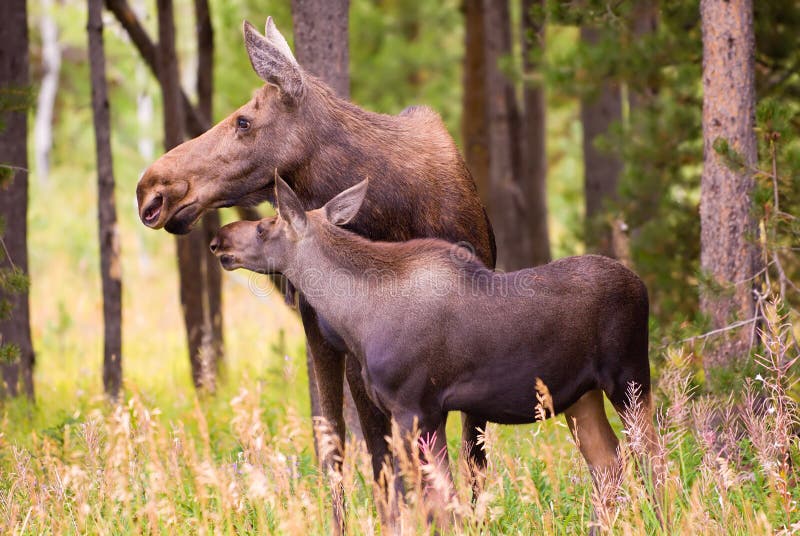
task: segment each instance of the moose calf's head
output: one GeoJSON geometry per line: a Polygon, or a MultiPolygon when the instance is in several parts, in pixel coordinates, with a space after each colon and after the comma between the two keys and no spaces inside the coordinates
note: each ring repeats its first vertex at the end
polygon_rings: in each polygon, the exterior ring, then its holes
{"type": "Polygon", "coordinates": [[[309,261],[304,258],[300,266],[296,266],[297,253],[303,246],[321,238],[325,226],[346,224],[358,213],[368,188],[368,179],[363,181],[337,195],[322,207],[306,213],[299,199],[284,180],[275,176],[275,192],[278,216],[257,221],[240,221],[224,226],[210,244],[211,251],[219,258],[222,265],[227,271],[242,268],[261,273],[285,273],[294,268],[303,268],[309,261]]]}
{"type": "Polygon", "coordinates": [[[300,113],[305,92],[304,75],[285,39],[269,17],[263,37],[248,21],[244,23],[245,44],[253,69],[267,83],[255,93],[251,100],[204,134],[174,148],[155,162],[146,170],[137,187],[137,196],[140,218],[146,226],[156,229],[163,227],[170,233],[186,234],[206,210],[234,205],[251,206],[266,200],[271,192],[273,172],[296,166],[302,159],[307,146],[300,113]]]}

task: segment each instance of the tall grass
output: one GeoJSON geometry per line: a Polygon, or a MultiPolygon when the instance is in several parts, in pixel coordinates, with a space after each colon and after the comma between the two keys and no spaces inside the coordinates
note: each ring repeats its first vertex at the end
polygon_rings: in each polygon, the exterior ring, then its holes
{"type": "MultiPolygon", "coordinates": [[[[192,394],[182,413],[166,415],[131,384],[126,401],[112,408],[97,398],[56,427],[43,430],[10,419],[19,408],[4,406],[0,432],[0,534],[78,533],[253,533],[322,534],[330,531],[330,482],[342,482],[347,505],[348,533],[380,534],[380,516],[373,500],[371,466],[362,444],[350,440],[341,473],[334,479],[318,470],[314,459],[311,424],[295,401],[280,405],[265,389],[269,384],[243,374],[235,391],[204,400],[192,394]]],[[[557,418],[526,427],[489,427],[482,439],[489,460],[483,492],[472,505],[465,471],[456,470],[456,493],[448,504],[451,522],[444,531],[459,533],[508,533],[581,534],[592,528],[615,534],[788,534],[800,531],[800,489],[794,467],[800,462],[797,403],[789,396],[798,357],[790,335],[791,328],[770,303],[766,308],[758,375],[748,381],[742,395],[724,398],[696,395],[690,358],[679,349],[668,350],[657,386],[659,443],[657,460],[643,458],[642,431],[634,418],[622,429],[625,464],[621,484],[601,481],[596,489],[564,423],[557,418]],[[658,462],[664,469],[657,483],[643,476],[637,464],[658,462]],[[654,488],[662,490],[663,507],[656,506],[654,488]]],[[[440,477],[416,457],[399,456],[407,493],[400,509],[402,533],[432,532],[427,523],[427,493],[440,477]]],[[[300,388],[305,380],[290,369],[284,369],[286,383],[300,388]]],[[[458,437],[452,437],[450,451],[457,451],[458,437]]],[[[395,435],[393,443],[399,454],[401,442],[395,435]]]]}

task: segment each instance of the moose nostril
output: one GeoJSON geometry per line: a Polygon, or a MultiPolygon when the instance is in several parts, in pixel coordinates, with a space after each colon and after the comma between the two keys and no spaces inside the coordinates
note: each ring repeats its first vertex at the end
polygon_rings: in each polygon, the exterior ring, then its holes
{"type": "Polygon", "coordinates": [[[142,218],[146,224],[150,224],[158,220],[159,215],[160,216],[163,205],[163,196],[159,192],[153,199],[144,209],[142,213],[142,218]]]}
{"type": "Polygon", "coordinates": [[[209,246],[212,253],[216,253],[219,247],[220,243],[218,237],[215,237],[211,242],[209,246]]]}

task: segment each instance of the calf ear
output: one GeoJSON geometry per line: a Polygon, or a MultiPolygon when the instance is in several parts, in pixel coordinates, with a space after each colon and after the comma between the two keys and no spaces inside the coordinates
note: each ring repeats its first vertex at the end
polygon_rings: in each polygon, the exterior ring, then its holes
{"type": "Polygon", "coordinates": [[[324,210],[327,220],[335,225],[345,225],[355,217],[359,210],[365,197],[368,187],[369,180],[365,179],[354,186],[342,192],[332,199],[324,206],[324,210]]]}
{"type": "Polygon", "coordinates": [[[303,80],[302,71],[294,57],[284,37],[280,34],[270,16],[266,25],[267,37],[260,35],[253,25],[244,20],[243,29],[245,43],[249,58],[255,72],[266,82],[277,87],[280,91],[283,100],[288,103],[296,103],[303,94],[303,80]]]}
{"type": "Polygon", "coordinates": [[[276,173],[275,178],[276,197],[277,211],[280,217],[285,220],[298,235],[302,235],[305,230],[307,222],[307,217],[304,209],[299,199],[288,184],[280,177],[276,173]]]}

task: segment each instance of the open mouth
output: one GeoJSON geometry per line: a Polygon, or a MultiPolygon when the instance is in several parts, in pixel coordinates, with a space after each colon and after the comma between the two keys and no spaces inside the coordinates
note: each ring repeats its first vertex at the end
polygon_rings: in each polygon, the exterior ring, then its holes
{"type": "Polygon", "coordinates": [[[147,225],[154,225],[158,220],[161,214],[164,203],[162,194],[157,194],[156,196],[145,209],[142,215],[143,222],[147,225]]]}

